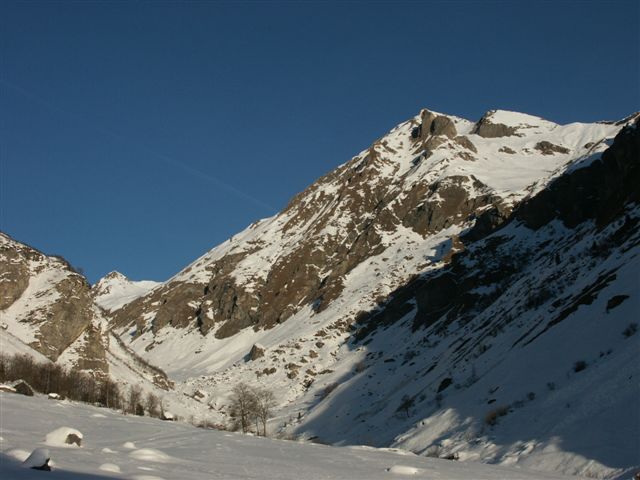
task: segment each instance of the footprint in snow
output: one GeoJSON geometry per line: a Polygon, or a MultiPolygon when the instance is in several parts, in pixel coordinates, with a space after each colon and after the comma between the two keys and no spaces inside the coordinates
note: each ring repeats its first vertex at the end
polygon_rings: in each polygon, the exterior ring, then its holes
{"type": "Polygon", "coordinates": [[[105,463],[99,466],[99,470],[107,472],[116,473],[121,473],[121,470],[119,466],[115,464],[111,463],[105,463]]]}

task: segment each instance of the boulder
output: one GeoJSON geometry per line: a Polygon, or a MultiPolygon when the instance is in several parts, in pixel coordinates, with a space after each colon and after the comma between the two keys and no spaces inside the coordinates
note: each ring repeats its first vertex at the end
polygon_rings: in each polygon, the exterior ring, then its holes
{"type": "Polygon", "coordinates": [[[175,419],[175,418],[174,414],[168,411],[164,411],[166,412],[162,412],[161,419],[167,421],[174,421],[175,419]]]}
{"type": "Polygon", "coordinates": [[[11,386],[6,384],[0,384],[0,392],[12,393],[16,393],[16,389],[11,386]]]}
{"type": "Polygon", "coordinates": [[[19,379],[9,385],[15,390],[15,393],[21,394],[27,396],[34,396],[34,390],[25,380],[19,379]]]}
{"type": "Polygon", "coordinates": [[[82,445],[83,434],[76,429],[69,427],[61,427],[46,435],[45,440],[45,444],[52,446],[62,446],[73,445],[79,447],[83,446],[82,445]]]}
{"type": "Polygon", "coordinates": [[[69,433],[66,438],[65,440],[65,444],[71,445],[75,445],[79,447],[83,446],[82,445],[82,437],[74,433],[69,433]]]}
{"type": "Polygon", "coordinates": [[[265,355],[265,349],[262,345],[258,344],[254,344],[251,349],[249,353],[249,359],[253,361],[265,355]]]}

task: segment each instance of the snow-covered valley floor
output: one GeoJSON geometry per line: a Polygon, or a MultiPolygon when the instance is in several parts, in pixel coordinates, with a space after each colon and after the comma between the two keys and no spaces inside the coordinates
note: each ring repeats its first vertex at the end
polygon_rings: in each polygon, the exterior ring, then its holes
{"type": "Polygon", "coordinates": [[[198,429],[189,425],[142,417],[125,416],[110,410],[69,402],[49,400],[39,395],[33,398],[0,392],[0,476],[3,480],[22,479],[83,479],[116,478],[141,480],[174,479],[178,480],[259,479],[301,480],[322,479],[368,480],[402,478],[441,479],[453,480],[486,479],[520,480],[577,478],[505,467],[427,458],[392,450],[366,447],[336,447],[255,437],[222,431],[198,429]],[[48,448],[54,471],[48,472],[23,468],[20,463],[36,448],[48,448]],[[82,447],[61,445],[46,436],[62,426],[78,430],[83,434],[82,447]]]}

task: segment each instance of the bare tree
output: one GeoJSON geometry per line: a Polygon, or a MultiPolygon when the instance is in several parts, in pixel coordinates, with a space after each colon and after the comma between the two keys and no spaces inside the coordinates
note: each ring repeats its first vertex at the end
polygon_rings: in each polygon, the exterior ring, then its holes
{"type": "Polygon", "coordinates": [[[231,417],[234,419],[234,429],[241,429],[243,433],[247,433],[250,427],[250,423],[255,414],[255,396],[253,390],[247,385],[241,382],[234,387],[232,391],[230,410],[231,417]]]}
{"type": "Polygon", "coordinates": [[[139,406],[141,405],[142,395],[142,388],[138,385],[132,385],[129,390],[128,407],[128,413],[134,414],[138,414],[140,410],[139,406]]]}
{"type": "Polygon", "coordinates": [[[270,390],[264,389],[254,389],[255,405],[255,414],[257,419],[259,419],[262,425],[262,432],[263,436],[267,437],[267,422],[269,418],[271,418],[273,409],[276,405],[274,393],[270,390]]]}
{"type": "Polygon", "coordinates": [[[415,400],[416,399],[408,395],[404,395],[401,400],[401,403],[397,410],[398,411],[403,411],[406,413],[407,417],[410,417],[410,409],[414,406],[415,400]]]}
{"type": "Polygon", "coordinates": [[[146,408],[150,416],[155,417],[159,417],[160,413],[160,401],[158,396],[151,392],[149,392],[146,397],[146,408]]]}

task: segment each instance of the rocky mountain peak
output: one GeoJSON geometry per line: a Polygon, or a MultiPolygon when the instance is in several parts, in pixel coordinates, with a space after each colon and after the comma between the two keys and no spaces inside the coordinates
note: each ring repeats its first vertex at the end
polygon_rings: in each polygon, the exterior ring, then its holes
{"type": "Polygon", "coordinates": [[[96,283],[99,283],[104,281],[113,280],[125,282],[127,282],[130,280],[125,275],[117,271],[111,271],[111,272],[107,274],[103,277],[96,283]]]}
{"type": "Polygon", "coordinates": [[[91,289],[91,293],[95,301],[99,306],[108,311],[119,308],[141,296],[147,293],[154,288],[159,285],[159,282],[149,281],[133,281],[123,274],[117,271],[113,271],[106,275],[93,285],[91,289]]]}

